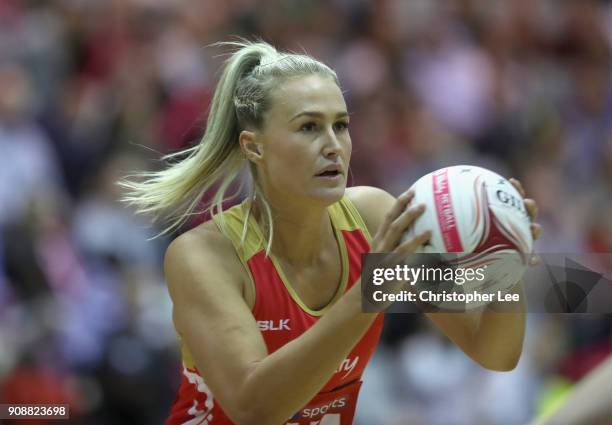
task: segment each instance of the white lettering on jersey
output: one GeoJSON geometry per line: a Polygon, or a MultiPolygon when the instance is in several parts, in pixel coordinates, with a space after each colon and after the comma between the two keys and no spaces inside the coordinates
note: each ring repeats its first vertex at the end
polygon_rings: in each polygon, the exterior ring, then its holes
{"type": "Polygon", "coordinates": [[[341,380],[342,379],[349,375],[355,368],[359,360],[359,356],[357,356],[353,359],[347,358],[343,360],[339,367],[336,371],[335,373],[339,373],[343,371],[347,372],[342,376],[341,380]]]}
{"type": "Polygon", "coordinates": [[[195,384],[198,392],[206,394],[206,399],[204,403],[205,410],[197,410],[198,401],[194,399],[192,407],[186,412],[195,417],[182,425],[209,425],[213,417],[211,413],[214,405],[213,397],[212,393],[205,383],[202,377],[196,373],[189,371],[183,364],[183,373],[190,384],[195,384]],[[201,418],[205,417],[204,420],[201,418]]]}
{"type": "Polygon", "coordinates": [[[289,321],[291,319],[279,319],[278,321],[270,320],[257,321],[257,324],[260,331],[271,331],[290,330],[289,321]]]}
{"type": "Polygon", "coordinates": [[[346,400],[345,396],[335,400],[325,405],[320,406],[313,408],[304,409],[302,413],[301,417],[308,418],[312,418],[325,413],[331,408],[342,408],[346,406],[346,400]]]}

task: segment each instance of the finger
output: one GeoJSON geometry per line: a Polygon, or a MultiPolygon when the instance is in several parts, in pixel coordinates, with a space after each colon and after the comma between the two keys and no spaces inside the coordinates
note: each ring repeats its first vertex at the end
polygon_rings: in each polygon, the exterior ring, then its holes
{"type": "Polygon", "coordinates": [[[395,220],[390,224],[386,235],[384,235],[385,239],[385,250],[392,250],[396,248],[401,238],[411,225],[425,210],[425,204],[417,204],[419,205],[414,205],[408,208],[395,220]]]}
{"type": "Polygon", "coordinates": [[[415,193],[414,189],[409,189],[407,190],[398,196],[398,199],[402,198],[406,198],[411,199],[414,197],[415,193]]]}
{"type": "Polygon", "coordinates": [[[531,220],[533,221],[537,218],[538,212],[538,208],[537,204],[534,200],[530,198],[526,198],[525,200],[524,198],[524,204],[528,214],[531,220]]]}
{"type": "Polygon", "coordinates": [[[532,236],[532,237],[534,241],[540,238],[542,229],[540,224],[536,223],[531,223],[530,228],[532,236]]]}
{"type": "Polygon", "coordinates": [[[402,243],[395,249],[395,253],[400,256],[409,254],[415,252],[418,247],[426,243],[430,240],[432,233],[430,230],[426,230],[402,243]]]}
{"type": "Polygon", "coordinates": [[[511,183],[517,190],[521,195],[523,197],[525,197],[526,196],[525,191],[520,181],[514,178],[510,178],[509,180],[511,183]]]}
{"type": "Polygon", "coordinates": [[[387,232],[390,225],[406,208],[409,203],[411,202],[414,197],[414,190],[410,189],[400,195],[397,199],[390,211],[388,211],[378,232],[379,234],[383,235],[387,232]]]}
{"type": "Polygon", "coordinates": [[[398,199],[401,198],[403,203],[405,199],[406,205],[409,205],[413,200],[415,195],[415,191],[412,189],[410,189],[405,192],[401,194],[398,198],[398,199]]]}

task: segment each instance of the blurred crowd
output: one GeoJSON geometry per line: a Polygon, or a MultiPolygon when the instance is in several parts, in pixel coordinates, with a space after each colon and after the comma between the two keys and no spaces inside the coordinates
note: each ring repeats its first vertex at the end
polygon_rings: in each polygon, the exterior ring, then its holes
{"type": "MultiPolygon", "coordinates": [[[[0,402],[70,402],[73,424],[163,424],[179,380],[179,358],[161,266],[164,250],[171,236],[151,239],[160,230],[119,203],[118,178],[133,171],[161,167],[159,156],[195,144],[203,132],[207,109],[226,51],[209,45],[237,37],[262,37],[279,48],[309,53],[333,67],[338,72],[350,111],[353,148],[351,184],[378,185],[397,195],[423,174],[443,166],[470,162],[521,179],[530,197],[538,201],[543,234],[536,247],[541,252],[612,252],[612,2],[589,0],[299,0],[277,1],[235,0],[0,0],[0,183],[0,402]]],[[[524,357],[515,372],[500,374],[481,370],[417,316],[387,315],[383,342],[367,373],[357,418],[359,425],[519,425],[550,403],[612,351],[611,323],[606,317],[530,315],[524,357]]]]}

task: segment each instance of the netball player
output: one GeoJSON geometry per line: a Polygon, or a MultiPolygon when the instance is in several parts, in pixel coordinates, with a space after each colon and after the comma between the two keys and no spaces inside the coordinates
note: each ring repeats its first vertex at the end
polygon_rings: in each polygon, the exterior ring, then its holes
{"type": "MultiPolygon", "coordinates": [[[[374,350],[381,331],[383,315],[362,313],[360,295],[360,255],[369,252],[393,252],[407,255],[430,238],[429,230],[400,244],[401,236],[425,207],[411,204],[411,192],[396,199],[384,191],[370,187],[345,188],[351,152],[349,116],[335,71],[308,56],[282,53],[266,43],[233,43],[238,48],[227,61],[214,95],[203,140],[167,169],[147,174],[143,182],[123,182],[130,191],[129,199],[143,211],[163,215],[170,211],[173,226],[178,226],[194,211],[203,193],[215,185],[215,218],[186,232],[172,242],[165,256],[165,272],[173,306],[173,319],[182,343],[182,381],[167,424],[237,425],[274,425],[284,424],[351,425],[363,371],[374,350]],[[241,204],[222,212],[220,206],[229,183],[246,163],[249,167],[254,193],[241,204]]],[[[486,314],[479,326],[468,315],[442,314],[430,316],[440,329],[473,359],[485,367],[497,370],[513,369],[521,353],[524,325],[524,314],[486,314]]]]}

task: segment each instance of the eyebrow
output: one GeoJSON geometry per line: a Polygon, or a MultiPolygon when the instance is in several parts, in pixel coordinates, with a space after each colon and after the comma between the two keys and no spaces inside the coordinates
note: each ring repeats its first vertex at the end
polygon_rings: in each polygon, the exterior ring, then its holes
{"type": "MultiPolygon", "coordinates": [[[[292,117],[289,121],[290,122],[291,122],[298,118],[302,116],[311,116],[319,118],[321,118],[325,116],[323,113],[314,111],[303,111],[292,117]]],[[[348,112],[344,111],[342,112],[338,112],[335,117],[337,118],[341,118],[349,116],[348,112]]]]}

